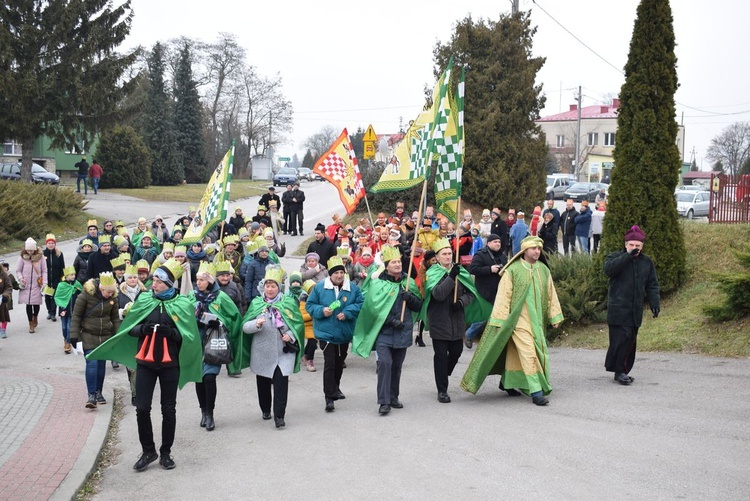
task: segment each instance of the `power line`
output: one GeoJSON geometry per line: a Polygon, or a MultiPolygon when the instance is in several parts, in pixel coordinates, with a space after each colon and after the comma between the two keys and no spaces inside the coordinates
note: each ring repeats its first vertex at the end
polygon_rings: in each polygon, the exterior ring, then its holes
{"type": "Polygon", "coordinates": [[[420,105],[397,106],[389,107],[366,108],[358,109],[352,109],[330,110],[308,111],[294,111],[295,114],[306,114],[329,113],[354,112],[367,111],[389,110],[404,109],[410,109],[417,110],[421,109],[420,105]]]}

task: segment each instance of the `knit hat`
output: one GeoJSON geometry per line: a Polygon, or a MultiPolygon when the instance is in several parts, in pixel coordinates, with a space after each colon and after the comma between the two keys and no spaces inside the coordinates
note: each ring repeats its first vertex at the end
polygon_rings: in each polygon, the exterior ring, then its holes
{"type": "Polygon", "coordinates": [[[496,234],[490,234],[487,239],[487,243],[489,243],[496,240],[500,240],[502,238],[496,234]]]}
{"type": "Polygon", "coordinates": [[[150,267],[149,262],[144,259],[140,259],[136,264],[137,270],[138,272],[143,271],[148,272],[150,271],[150,267]]]}
{"type": "Polygon", "coordinates": [[[260,229],[260,223],[256,221],[253,221],[251,224],[251,230],[256,231],[260,229]]]}
{"type": "Polygon", "coordinates": [[[501,216],[501,210],[498,208],[493,208],[492,211],[497,217],[501,216]]]}
{"type": "Polygon", "coordinates": [[[32,252],[36,251],[38,247],[36,241],[32,238],[30,237],[25,241],[24,246],[24,250],[31,252],[32,252]]]}
{"type": "Polygon", "coordinates": [[[48,235],[47,233],[45,240],[45,244],[51,241],[56,243],[56,238],[54,234],[50,233],[48,235]]]}
{"type": "Polygon", "coordinates": [[[320,255],[314,252],[311,252],[305,255],[305,260],[306,262],[309,258],[313,258],[317,260],[318,261],[320,261],[320,255]]]}
{"type": "Polygon", "coordinates": [[[521,210],[520,209],[517,213],[517,217],[520,218],[524,218],[525,216],[525,212],[521,210]]]}
{"type": "Polygon", "coordinates": [[[264,229],[263,233],[264,237],[272,237],[274,236],[274,232],[273,228],[268,227],[264,229]]]}
{"type": "Polygon", "coordinates": [[[141,242],[145,239],[147,238],[153,242],[154,238],[154,234],[153,233],[149,231],[145,231],[142,236],[141,238],[141,242]]]}
{"type": "Polygon", "coordinates": [[[215,283],[216,271],[216,267],[211,263],[206,262],[202,262],[196,274],[196,278],[206,279],[211,284],[215,283]]]}
{"type": "Polygon", "coordinates": [[[116,292],[117,288],[116,280],[111,272],[102,272],[99,276],[99,286],[100,290],[116,292]]]}
{"type": "Polygon", "coordinates": [[[303,283],[300,272],[295,271],[295,272],[290,273],[289,278],[289,282],[290,286],[295,282],[299,283],[301,285],[303,283]]]}
{"type": "MultiPolygon", "coordinates": [[[[535,206],[533,210],[533,215],[541,215],[542,210],[540,206],[535,206]]],[[[588,202],[585,202],[586,205],[588,205],[588,202]]]]}
{"type": "Polygon", "coordinates": [[[626,233],[624,238],[625,242],[630,241],[636,241],[645,242],[646,237],[644,232],[637,225],[633,225],[626,233]]]}
{"type": "Polygon", "coordinates": [[[482,213],[482,217],[486,217],[485,216],[489,217],[491,214],[489,209],[484,209],[482,213]]]}
{"type": "Polygon", "coordinates": [[[126,238],[120,235],[116,235],[113,239],[114,244],[116,248],[119,248],[120,246],[128,244],[128,242],[126,238]]]}
{"type": "Polygon", "coordinates": [[[268,245],[262,244],[258,246],[257,252],[270,252],[268,245]]]}
{"type": "Polygon", "coordinates": [[[337,256],[334,256],[328,259],[328,271],[330,275],[338,271],[345,271],[345,267],[341,258],[337,256]]]}

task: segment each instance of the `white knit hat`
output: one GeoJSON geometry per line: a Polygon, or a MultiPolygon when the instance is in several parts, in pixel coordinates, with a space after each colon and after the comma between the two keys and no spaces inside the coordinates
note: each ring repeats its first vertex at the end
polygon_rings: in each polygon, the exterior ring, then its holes
{"type": "Polygon", "coordinates": [[[37,244],[33,238],[30,237],[25,241],[24,248],[27,251],[32,252],[36,251],[38,247],[37,244]]]}

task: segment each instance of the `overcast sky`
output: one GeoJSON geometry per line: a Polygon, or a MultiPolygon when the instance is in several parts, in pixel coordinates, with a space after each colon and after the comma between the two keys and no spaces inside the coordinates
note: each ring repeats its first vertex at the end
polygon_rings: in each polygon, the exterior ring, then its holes
{"type": "MultiPolygon", "coordinates": [[[[397,133],[400,117],[406,123],[415,117],[423,103],[423,86],[434,84],[432,50],[437,41],[446,42],[451,36],[455,22],[466,16],[496,20],[511,9],[510,0],[462,0],[343,2],[334,0],[249,2],[222,0],[132,0],[134,19],[127,47],[140,44],[149,49],[156,41],[185,36],[210,42],[222,31],[235,33],[248,54],[248,61],[263,75],[281,74],[284,94],[294,104],[294,129],[286,144],[276,149],[279,156],[304,155],[304,140],[326,125],[352,132],[371,123],[377,133],[397,133]]],[[[747,26],[750,3],[738,0],[672,0],[680,88],[676,94],[677,120],[686,126],[686,162],[691,160],[693,147],[698,165],[708,171],[711,165],[704,155],[711,139],[730,123],[750,120],[750,96],[748,90],[750,31],[747,26]]],[[[531,22],[539,28],[534,38],[534,54],[548,58],[537,77],[548,100],[541,116],[554,114],[574,103],[574,89],[583,86],[583,106],[597,104],[618,93],[624,78],[621,71],[626,61],[638,0],[520,0],[520,9],[531,10],[531,22]],[[600,58],[564,30],[567,29],[602,57],[600,58]]]]}

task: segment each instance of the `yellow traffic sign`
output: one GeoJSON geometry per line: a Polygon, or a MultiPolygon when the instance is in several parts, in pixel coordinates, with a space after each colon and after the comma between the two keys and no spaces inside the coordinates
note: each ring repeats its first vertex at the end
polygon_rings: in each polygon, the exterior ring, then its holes
{"type": "Polygon", "coordinates": [[[363,141],[368,142],[366,141],[376,142],[377,140],[377,136],[371,124],[370,124],[367,129],[363,138],[363,141]]]}
{"type": "Polygon", "coordinates": [[[364,159],[373,159],[375,156],[375,149],[374,142],[372,141],[365,141],[363,142],[364,146],[364,156],[363,154],[364,159]]]}

